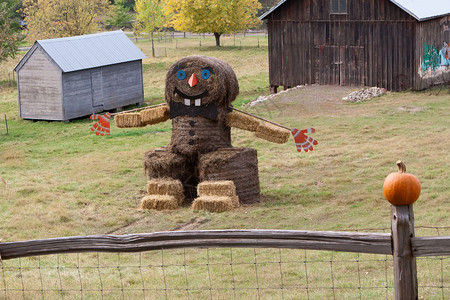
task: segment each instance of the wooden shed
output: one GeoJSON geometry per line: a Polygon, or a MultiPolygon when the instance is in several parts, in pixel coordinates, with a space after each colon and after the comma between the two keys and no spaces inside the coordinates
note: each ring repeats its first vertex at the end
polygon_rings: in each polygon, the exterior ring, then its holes
{"type": "Polygon", "coordinates": [[[425,1],[409,0],[282,0],[259,18],[267,21],[269,40],[269,78],[271,89],[275,93],[278,86],[290,87],[302,84],[321,84],[367,86],[376,86],[395,91],[407,89],[422,89],[434,84],[450,81],[450,50],[449,46],[450,8],[449,0],[429,0],[425,1]]]}
{"type": "Polygon", "coordinates": [[[142,60],[145,56],[122,31],[110,32],[63,38],[36,41],[16,67],[20,118],[25,119],[56,120],[69,120],[105,110],[110,110],[132,104],[143,103],[143,89],[142,60]]]}

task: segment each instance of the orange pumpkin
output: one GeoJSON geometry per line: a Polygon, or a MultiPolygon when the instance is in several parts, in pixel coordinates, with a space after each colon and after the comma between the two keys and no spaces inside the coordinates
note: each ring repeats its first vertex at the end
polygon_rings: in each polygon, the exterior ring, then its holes
{"type": "Polygon", "coordinates": [[[398,161],[397,164],[399,171],[398,172],[389,174],[386,178],[383,185],[383,192],[386,199],[393,205],[409,205],[415,202],[418,198],[420,194],[421,190],[421,186],[419,181],[417,177],[412,174],[406,173],[406,166],[402,161],[398,161]]]}

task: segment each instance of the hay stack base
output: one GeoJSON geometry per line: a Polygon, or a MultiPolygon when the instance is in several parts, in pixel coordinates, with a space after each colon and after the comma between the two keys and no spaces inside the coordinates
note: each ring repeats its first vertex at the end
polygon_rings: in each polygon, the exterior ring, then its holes
{"type": "Polygon", "coordinates": [[[236,188],[233,182],[234,181],[227,180],[224,180],[220,181],[208,181],[199,183],[197,188],[198,192],[198,195],[203,196],[236,196],[236,188]]]}
{"type": "Polygon", "coordinates": [[[167,195],[172,196],[176,199],[179,206],[183,203],[184,197],[184,191],[182,183],[178,180],[161,178],[162,179],[154,179],[149,181],[147,187],[148,195],[167,195]]]}
{"type": "Polygon", "coordinates": [[[199,183],[197,188],[199,197],[194,200],[192,206],[193,210],[204,210],[212,212],[222,212],[230,210],[239,206],[239,199],[236,195],[236,188],[233,181],[208,181],[199,183]]]}
{"type": "Polygon", "coordinates": [[[192,208],[196,211],[201,210],[205,210],[211,212],[222,212],[231,210],[235,207],[235,203],[238,202],[237,196],[228,197],[226,196],[200,196],[193,201],[192,208]]]}
{"type": "Polygon", "coordinates": [[[141,209],[145,209],[166,210],[173,210],[178,208],[179,207],[177,199],[173,196],[167,195],[150,195],[144,197],[141,202],[141,209]]]}
{"type": "Polygon", "coordinates": [[[176,209],[182,205],[184,198],[184,192],[182,183],[178,180],[161,178],[149,180],[147,188],[148,195],[143,198],[141,202],[141,209],[145,209],[166,210],[176,209]]]}

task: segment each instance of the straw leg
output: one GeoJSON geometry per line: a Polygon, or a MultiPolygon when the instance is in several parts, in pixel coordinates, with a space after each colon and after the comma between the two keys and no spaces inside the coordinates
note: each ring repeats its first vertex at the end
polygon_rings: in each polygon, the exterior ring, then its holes
{"type": "Polygon", "coordinates": [[[196,189],[198,181],[198,176],[196,176],[194,168],[194,163],[186,158],[186,157],[172,152],[165,149],[155,149],[157,150],[152,150],[146,153],[143,160],[144,169],[148,177],[150,187],[150,182],[156,183],[157,182],[168,182],[172,180],[180,182],[184,193],[183,199],[179,205],[185,202],[189,202],[197,196],[196,189]]]}
{"type": "Polygon", "coordinates": [[[200,182],[209,181],[229,180],[233,182],[236,188],[236,194],[239,198],[239,202],[243,204],[250,204],[260,201],[260,189],[258,173],[258,163],[256,150],[249,148],[221,148],[216,151],[205,154],[199,156],[199,162],[198,166],[200,182]]]}

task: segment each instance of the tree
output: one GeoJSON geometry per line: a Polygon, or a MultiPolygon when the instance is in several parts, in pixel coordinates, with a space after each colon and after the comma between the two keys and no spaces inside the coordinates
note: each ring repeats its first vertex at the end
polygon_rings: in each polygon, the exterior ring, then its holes
{"type": "Polygon", "coordinates": [[[98,23],[96,18],[100,15],[108,13],[109,5],[109,0],[103,0],[24,0],[23,7],[23,11],[29,32],[27,37],[30,41],[34,41],[38,39],[56,38],[60,37],[80,35],[93,32],[96,28],[98,23]]]}
{"type": "Polygon", "coordinates": [[[164,13],[164,2],[161,0],[136,0],[135,10],[137,13],[136,21],[133,26],[134,26],[134,32],[139,35],[143,33],[148,33],[152,43],[152,56],[155,57],[154,39],[154,34],[161,31],[163,29],[167,19],[164,13]]]}
{"type": "Polygon", "coordinates": [[[257,11],[261,8],[261,4],[256,0],[167,0],[166,13],[171,16],[169,24],[173,26],[176,30],[185,31],[189,31],[197,33],[214,33],[216,42],[216,46],[220,47],[220,39],[221,35],[251,28],[260,24],[260,20],[256,17],[257,11]]]}
{"type": "Polygon", "coordinates": [[[114,4],[111,8],[109,18],[106,22],[111,25],[118,28],[121,28],[126,26],[129,25],[132,19],[132,15],[130,15],[128,6],[127,8],[126,5],[126,0],[116,0],[114,4]]]}
{"type": "Polygon", "coordinates": [[[10,57],[15,57],[16,53],[17,54],[20,43],[23,41],[24,37],[21,32],[20,19],[19,15],[16,13],[18,5],[18,1],[14,0],[3,0],[0,4],[0,62],[10,57]]]}

